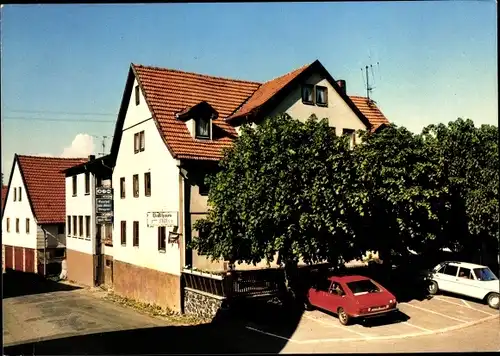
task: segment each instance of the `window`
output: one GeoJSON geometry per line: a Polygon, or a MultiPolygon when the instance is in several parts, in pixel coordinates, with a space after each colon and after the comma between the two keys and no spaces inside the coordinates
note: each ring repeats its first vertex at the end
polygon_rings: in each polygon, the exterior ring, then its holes
{"type": "Polygon", "coordinates": [[[65,232],[65,228],[64,224],[58,224],[57,229],[58,227],[57,233],[60,234],[64,234],[65,232]]]}
{"type": "Polygon", "coordinates": [[[30,219],[28,218],[26,218],[26,234],[29,234],[30,232],[30,219]]]}
{"type": "Polygon", "coordinates": [[[17,201],[17,188],[14,188],[14,193],[13,200],[16,201],[17,201]]]}
{"type": "Polygon", "coordinates": [[[112,260],[110,259],[106,259],[105,261],[105,265],[106,267],[111,268],[112,266],[112,260]]]}
{"type": "Polygon", "coordinates": [[[142,130],[139,134],[139,151],[141,151],[141,152],[145,150],[145,132],[143,131],[142,130]]]}
{"type": "Polygon", "coordinates": [[[7,218],[6,221],[6,231],[9,232],[10,232],[10,218],[7,218]]]}
{"type": "Polygon", "coordinates": [[[346,294],[342,287],[339,283],[334,282],[330,288],[330,293],[335,295],[342,296],[346,294]]]}
{"type": "Polygon", "coordinates": [[[345,135],[349,137],[349,147],[351,147],[351,148],[355,146],[356,142],[355,130],[351,129],[343,129],[343,135],[345,135]]]}
{"type": "Polygon", "coordinates": [[[452,276],[457,276],[458,267],[456,266],[451,265],[447,265],[438,273],[441,273],[452,276]]]}
{"type": "Polygon", "coordinates": [[[471,269],[462,267],[460,267],[459,272],[459,277],[461,278],[470,279],[474,280],[474,275],[473,277],[471,269]]]}
{"type": "Polygon", "coordinates": [[[71,220],[71,216],[67,216],[67,234],[68,236],[71,235],[71,228],[72,224],[71,226],[72,221],[71,220]]]}
{"type": "Polygon", "coordinates": [[[139,223],[138,221],[134,221],[133,224],[133,246],[138,247],[139,245],[139,223]]]}
{"type": "Polygon", "coordinates": [[[20,226],[19,218],[16,218],[16,233],[19,233],[20,231],[20,229],[19,224],[20,226]]]}
{"type": "Polygon", "coordinates": [[[75,238],[77,235],[77,217],[75,216],[73,216],[73,227],[72,231],[74,232],[72,234],[75,238]]]}
{"type": "Polygon", "coordinates": [[[78,228],[79,233],[79,237],[83,238],[83,216],[79,216],[78,218],[79,226],[79,230],[78,228]]]}
{"type": "Polygon", "coordinates": [[[65,257],[65,249],[59,248],[58,248],[54,250],[53,257],[57,258],[61,258],[65,257]]]}
{"type": "Polygon", "coordinates": [[[487,268],[475,268],[474,270],[477,280],[482,281],[488,281],[497,280],[496,276],[494,274],[490,269],[486,267],[487,268]]]}
{"type": "Polygon", "coordinates": [[[19,191],[18,196],[18,200],[21,201],[22,201],[22,189],[20,186],[18,189],[19,191]]]}
{"type": "Polygon", "coordinates": [[[126,194],[125,196],[125,178],[123,177],[121,178],[120,179],[120,196],[121,198],[125,198],[126,194]]]}
{"type": "Polygon", "coordinates": [[[77,177],[76,175],[72,177],[72,194],[73,196],[77,196],[77,177]]]}
{"type": "Polygon", "coordinates": [[[210,138],[210,119],[208,118],[198,118],[196,121],[196,138],[199,138],[206,139],[210,138]]]}
{"type": "Polygon", "coordinates": [[[85,172],[85,194],[88,195],[90,194],[90,172],[85,172]]]}
{"type": "Polygon", "coordinates": [[[150,195],[151,197],[151,174],[152,173],[148,172],[144,174],[144,182],[145,196],[149,197],[150,195]]]}
{"type": "Polygon", "coordinates": [[[327,100],[327,88],[322,86],[316,86],[316,104],[319,106],[327,106],[328,101],[327,100]]]}
{"type": "Polygon", "coordinates": [[[126,245],[126,221],[121,221],[121,245],[124,246],[126,245]]]}
{"type": "Polygon", "coordinates": [[[314,104],[313,97],[314,86],[309,84],[305,84],[303,85],[302,86],[302,102],[305,104],[313,105],[314,104]]]}
{"type": "Polygon", "coordinates": [[[135,88],[135,103],[137,107],[140,103],[140,90],[139,85],[136,85],[135,88]]]}
{"type": "Polygon", "coordinates": [[[353,282],[347,283],[347,287],[351,290],[354,295],[359,295],[369,293],[375,293],[380,292],[380,289],[370,280],[359,280],[353,282]]]}
{"type": "Polygon", "coordinates": [[[144,131],[140,131],[142,132],[135,133],[134,136],[134,153],[136,153],[141,152],[145,150],[145,135],[144,131]]]}
{"type": "Polygon", "coordinates": [[[134,174],[136,175],[133,175],[133,197],[137,198],[138,196],[139,198],[139,179],[138,174],[134,174]]]}
{"type": "Polygon", "coordinates": [[[158,250],[161,251],[166,251],[166,228],[165,226],[161,226],[159,227],[158,228],[158,250]]]}
{"type": "Polygon", "coordinates": [[[85,216],[85,235],[86,239],[90,239],[91,221],[91,217],[89,216],[85,216]]]}

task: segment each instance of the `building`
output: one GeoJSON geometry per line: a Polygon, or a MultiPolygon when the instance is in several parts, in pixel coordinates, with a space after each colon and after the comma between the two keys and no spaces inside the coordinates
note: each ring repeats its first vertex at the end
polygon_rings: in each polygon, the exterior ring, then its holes
{"type": "Polygon", "coordinates": [[[6,198],[8,187],[9,186],[3,185],[2,184],[1,193],[1,211],[3,212],[5,200],[6,198]]]}
{"type": "Polygon", "coordinates": [[[85,159],[27,156],[15,154],[10,176],[4,209],[2,215],[2,247],[4,258],[4,268],[27,272],[38,273],[44,275],[56,273],[65,254],[65,211],[64,174],[62,170],[83,162],[85,159]]]}
{"type": "MultiPolygon", "coordinates": [[[[100,194],[100,188],[112,189],[111,185],[112,167],[114,163],[108,155],[95,160],[95,156],[90,156],[88,161],[69,168],[64,171],[65,177],[66,233],[67,278],[83,285],[92,286],[112,283],[112,215],[107,219],[101,219],[100,210],[104,207],[96,206],[97,200],[96,194],[100,194]]],[[[112,201],[104,208],[112,211],[112,201]]]]}
{"type": "Polygon", "coordinates": [[[187,244],[197,232],[193,230],[193,223],[207,212],[207,190],[203,183],[205,175],[215,168],[224,148],[231,146],[243,122],[259,123],[265,117],[284,112],[299,120],[306,120],[311,114],[327,119],[338,135],[351,135],[353,145],[357,140],[356,130],[375,130],[382,124],[387,122],[374,103],[347,96],[345,81],[335,81],[318,60],[285,75],[264,83],[222,78],[162,68],[131,64],[117,121],[110,155],[116,158],[112,179],[114,188],[113,285],[115,291],[128,297],[177,310],[182,310],[181,274],[185,266],[207,269],[225,269],[225,262],[213,263],[187,248],[187,244]]]}

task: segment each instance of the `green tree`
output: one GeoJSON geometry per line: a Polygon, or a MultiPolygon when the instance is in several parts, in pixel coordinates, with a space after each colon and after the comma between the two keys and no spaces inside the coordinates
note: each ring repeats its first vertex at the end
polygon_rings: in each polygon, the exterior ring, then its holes
{"type": "MultiPolygon", "coordinates": [[[[433,151],[439,158],[441,166],[446,178],[446,184],[449,189],[448,200],[449,208],[441,217],[441,222],[444,228],[444,238],[448,243],[450,248],[471,259],[480,249],[493,251],[493,256],[498,254],[499,237],[498,233],[499,205],[498,197],[499,175],[498,128],[490,125],[482,125],[478,129],[470,119],[464,120],[460,118],[446,125],[442,124],[428,126],[423,131],[429,150],[433,151]]],[[[494,257],[492,262],[496,262],[494,257]]]]}
{"type": "Polygon", "coordinates": [[[446,189],[443,183],[443,176],[437,156],[427,147],[423,136],[413,134],[405,128],[392,125],[376,134],[361,132],[362,143],[355,148],[353,157],[357,178],[355,192],[350,197],[349,202],[358,248],[363,251],[370,250],[379,251],[381,259],[389,263],[394,256],[404,257],[408,255],[408,248],[421,253],[426,245],[440,235],[439,212],[444,208],[446,189]]]}
{"type": "Polygon", "coordinates": [[[340,261],[352,258],[356,252],[347,212],[347,201],[348,189],[353,183],[354,174],[346,138],[338,138],[328,126],[326,119],[320,121],[313,117],[303,123],[285,114],[267,119],[255,128],[243,126],[241,135],[232,147],[225,154],[219,165],[220,171],[209,179],[210,191],[208,200],[210,208],[206,218],[198,221],[195,225],[202,237],[193,240],[192,246],[201,254],[208,256],[213,260],[225,259],[231,263],[242,262],[255,264],[263,260],[272,262],[278,252],[278,263],[284,266],[288,289],[294,290],[292,275],[300,259],[307,263],[326,261],[336,264],[340,261]]]}

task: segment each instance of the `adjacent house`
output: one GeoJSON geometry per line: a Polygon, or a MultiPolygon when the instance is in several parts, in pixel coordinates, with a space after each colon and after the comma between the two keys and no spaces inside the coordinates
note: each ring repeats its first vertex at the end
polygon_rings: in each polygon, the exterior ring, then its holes
{"type": "Polygon", "coordinates": [[[4,185],[2,185],[1,192],[1,211],[3,212],[5,200],[7,194],[8,186],[4,185]]]}
{"type": "MultiPolygon", "coordinates": [[[[104,207],[96,205],[96,195],[104,188],[111,194],[111,181],[113,161],[109,155],[97,159],[93,156],[89,156],[89,160],[64,170],[65,178],[66,230],[66,246],[67,278],[78,283],[89,286],[104,284],[111,284],[112,278],[112,215],[107,219],[101,219],[100,210],[104,207]]],[[[105,206],[106,211],[112,210],[112,206],[105,206]]]]}
{"type": "Polygon", "coordinates": [[[65,199],[64,176],[62,170],[86,161],[85,159],[47,157],[16,155],[14,157],[4,208],[2,215],[2,246],[4,258],[4,268],[47,275],[51,273],[51,267],[55,266],[56,272],[65,253],[65,199]]]}
{"type": "Polygon", "coordinates": [[[114,199],[113,252],[113,286],[115,291],[125,296],[180,311],[182,303],[181,274],[185,266],[207,269],[227,269],[225,262],[213,263],[187,248],[187,243],[197,234],[192,225],[207,213],[207,189],[204,185],[204,176],[215,169],[223,148],[231,146],[238,135],[240,126],[245,122],[258,124],[267,117],[284,112],[299,120],[306,120],[311,114],[327,119],[338,135],[350,135],[353,145],[359,140],[354,131],[361,129],[373,131],[387,122],[374,103],[359,97],[350,98],[347,94],[345,81],[335,81],[318,60],[265,83],[223,78],[162,68],[132,64],[126,82],[111,149],[111,156],[116,159],[112,179],[114,199]]]}

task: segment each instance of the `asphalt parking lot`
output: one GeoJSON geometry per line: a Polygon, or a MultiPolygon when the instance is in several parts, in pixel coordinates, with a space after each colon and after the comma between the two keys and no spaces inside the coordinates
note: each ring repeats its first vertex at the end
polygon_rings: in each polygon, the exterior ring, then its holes
{"type": "Polygon", "coordinates": [[[432,335],[460,329],[496,319],[500,319],[499,311],[490,308],[483,304],[446,295],[439,295],[422,301],[415,300],[399,304],[399,311],[390,316],[370,319],[363,321],[356,321],[347,326],[341,326],[336,316],[317,310],[304,312],[293,335],[288,334],[277,325],[269,323],[265,324],[249,323],[246,328],[257,333],[299,344],[310,344],[349,341],[363,341],[400,339],[419,336],[432,335]]]}

